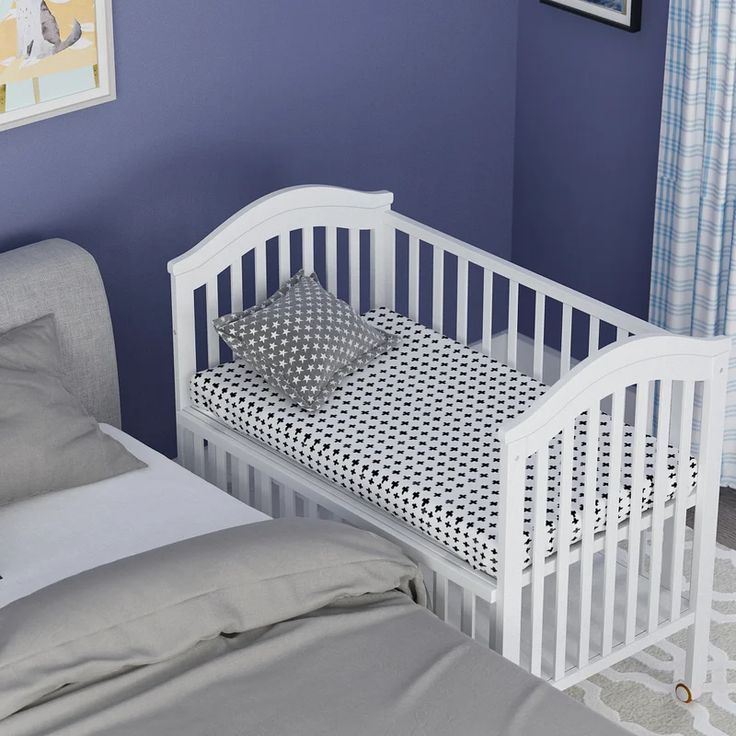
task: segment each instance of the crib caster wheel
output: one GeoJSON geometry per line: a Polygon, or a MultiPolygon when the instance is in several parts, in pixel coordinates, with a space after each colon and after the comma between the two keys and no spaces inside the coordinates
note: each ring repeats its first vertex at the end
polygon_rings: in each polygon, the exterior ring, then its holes
{"type": "Polygon", "coordinates": [[[675,689],[675,694],[678,700],[683,703],[688,704],[693,702],[693,696],[691,691],[689,687],[685,683],[681,682],[676,684],[675,689]]]}

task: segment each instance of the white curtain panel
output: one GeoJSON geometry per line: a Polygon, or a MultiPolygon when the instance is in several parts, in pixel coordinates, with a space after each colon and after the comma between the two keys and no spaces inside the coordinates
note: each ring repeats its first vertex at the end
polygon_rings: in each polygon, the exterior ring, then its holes
{"type": "MultiPolygon", "coordinates": [[[[651,286],[650,321],[679,334],[736,336],[736,270],[734,224],[736,213],[736,6],[735,0],[671,0],[664,86],[651,286]]],[[[732,352],[722,473],[722,483],[736,488],[736,357],[732,352]]]]}

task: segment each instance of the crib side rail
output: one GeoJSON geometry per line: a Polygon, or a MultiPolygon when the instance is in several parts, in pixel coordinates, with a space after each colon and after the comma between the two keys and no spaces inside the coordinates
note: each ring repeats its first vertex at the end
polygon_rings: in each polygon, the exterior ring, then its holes
{"type": "Polygon", "coordinates": [[[383,291],[378,294],[379,304],[407,313],[411,318],[431,325],[434,329],[463,343],[476,345],[482,352],[549,384],[564,376],[574,364],[610,344],[636,334],[655,334],[664,332],[652,324],[393,211],[386,212],[386,231],[382,242],[392,249],[385,252],[383,291]]]}
{"type": "Polygon", "coordinates": [[[571,667],[582,669],[616,649],[710,608],[724,410],[730,338],[701,339],[665,335],[638,336],[606,348],[578,365],[522,415],[499,429],[503,471],[500,481],[497,639],[505,656],[533,671],[561,682],[571,667]],[[697,506],[692,561],[686,563],[686,509],[697,506]],[[570,548],[581,543],[580,568],[571,576],[570,548]],[[522,572],[531,561],[528,598],[522,598],[522,572]],[[605,537],[594,577],[594,541],[599,534],[605,537]],[[544,595],[554,600],[554,621],[545,620],[544,595]],[[532,541],[528,557],[524,544],[525,514],[532,541]],[[552,546],[555,556],[554,575],[549,577],[547,557],[552,546]],[[642,514],[651,513],[651,526],[645,533],[642,514]],[[692,457],[698,461],[694,495],[692,457]],[[544,651],[553,653],[545,672],[544,651]],[[554,536],[547,529],[552,508],[554,536]],[[522,640],[531,642],[522,656],[522,640]],[[606,488],[607,499],[597,494],[606,488]]]}

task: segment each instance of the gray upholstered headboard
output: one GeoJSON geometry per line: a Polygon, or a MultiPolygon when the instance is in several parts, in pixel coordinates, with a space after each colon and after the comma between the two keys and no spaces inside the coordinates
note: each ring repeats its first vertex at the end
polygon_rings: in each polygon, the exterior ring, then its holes
{"type": "Polygon", "coordinates": [[[55,239],[30,245],[0,254],[0,333],[50,313],[55,315],[67,388],[81,400],[86,410],[100,421],[120,427],[120,405],[116,356],[108,303],[103,283],[96,263],[90,254],[71,242],[55,239]]]}

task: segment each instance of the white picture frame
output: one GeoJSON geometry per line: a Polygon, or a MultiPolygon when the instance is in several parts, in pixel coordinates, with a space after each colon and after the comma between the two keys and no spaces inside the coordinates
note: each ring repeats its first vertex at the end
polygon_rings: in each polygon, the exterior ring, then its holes
{"type": "MultiPolygon", "coordinates": [[[[93,88],[46,100],[38,99],[39,84],[33,79],[36,102],[30,105],[10,110],[5,109],[9,85],[4,84],[2,78],[3,66],[0,64],[0,132],[28,124],[115,100],[116,96],[113,29],[112,0],[94,0],[94,30],[97,54],[97,62],[91,70],[97,86],[93,88]]],[[[68,48],[61,53],[73,53],[72,48],[68,48]]],[[[48,7],[53,8],[53,0],[49,0],[48,7]]],[[[17,13],[17,3],[15,9],[17,13]]]]}

